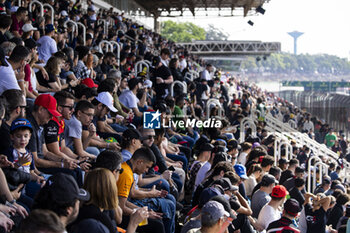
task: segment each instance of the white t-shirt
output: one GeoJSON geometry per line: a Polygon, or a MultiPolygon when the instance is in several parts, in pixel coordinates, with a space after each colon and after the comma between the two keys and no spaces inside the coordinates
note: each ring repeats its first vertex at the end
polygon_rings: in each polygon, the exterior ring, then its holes
{"type": "Polygon", "coordinates": [[[180,62],[179,66],[180,68],[181,73],[187,66],[187,64],[186,59],[182,59],[180,62]]]}
{"type": "MultiPolygon", "coordinates": [[[[258,217],[258,224],[266,230],[269,224],[281,218],[281,213],[279,210],[275,209],[271,206],[267,204],[261,209],[261,210],[258,217]]],[[[263,232],[265,232],[264,230],[263,232]]]]}
{"type": "Polygon", "coordinates": [[[139,107],[137,105],[139,101],[139,100],[134,93],[130,90],[126,90],[119,96],[119,100],[122,104],[131,109],[139,107]]]}
{"type": "Polygon", "coordinates": [[[247,196],[251,196],[252,194],[252,192],[254,188],[257,184],[256,178],[255,178],[254,174],[251,174],[248,178],[248,179],[244,181],[244,184],[247,196]]]}
{"type": "Polygon", "coordinates": [[[196,177],[195,183],[194,190],[196,190],[196,188],[199,184],[203,183],[201,182],[205,179],[207,172],[211,169],[211,165],[208,161],[204,163],[199,170],[196,177]]]}
{"type": "Polygon", "coordinates": [[[20,90],[15,74],[15,73],[10,63],[6,61],[8,65],[7,67],[5,66],[0,66],[0,94],[1,96],[3,92],[10,89],[16,89],[20,90]]]}
{"type": "Polygon", "coordinates": [[[237,159],[237,163],[240,164],[244,165],[246,164],[247,156],[248,154],[245,152],[241,152],[238,157],[237,159]]]}
{"type": "Polygon", "coordinates": [[[211,77],[209,72],[206,68],[201,74],[201,79],[204,79],[208,81],[211,80],[211,77]]]}
{"type": "Polygon", "coordinates": [[[48,36],[43,36],[37,41],[38,47],[39,59],[41,59],[45,61],[45,63],[47,62],[52,55],[53,54],[57,52],[57,45],[55,40],[48,36]]]}

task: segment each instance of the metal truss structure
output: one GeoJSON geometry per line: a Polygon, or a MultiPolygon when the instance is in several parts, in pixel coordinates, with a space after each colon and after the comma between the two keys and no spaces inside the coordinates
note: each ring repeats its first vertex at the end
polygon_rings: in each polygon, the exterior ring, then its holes
{"type": "Polygon", "coordinates": [[[272,42],[250,41],[198,41],[191,43],[177,43],[186,49],[191,53],[199,56],[216,55],[258,55],[256,56],[263,55],[269,55],[272,53],[277,53],[281,51],[281,42],[272,42]]]}

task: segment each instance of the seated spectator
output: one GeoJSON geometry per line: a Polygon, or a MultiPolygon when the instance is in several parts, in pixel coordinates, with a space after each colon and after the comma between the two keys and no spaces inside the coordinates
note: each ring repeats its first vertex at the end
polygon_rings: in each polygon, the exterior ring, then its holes
{"type": "Polygon", "coordinates": [[[87,68],[86,64],[88,56],[90,53],[89,48],[85,46],[79,46],[74,50],[78,52],[78,62],[76,66],[74,67],[73,68],[74,73],[76,77],[76,78],[81,79],[89,78],[90,76],[91,71],[87,68]]]}
{"type": "MultiPolygon", "coordinates": [[[[141,175],[142,174],[152,167],[155,160],[154,154],[148,149],[138,149],[133,155],[131,159],[126,162],[122,164],[123,173],[119,177],[117,184],[118,187],[119,205],[123,211],[123,220],[121,226],[125,228],[128,224],[130,217],[136,210],[137,206],[131,203],[128,199],[131,194],[132,188],[134,187],[133,184],[135,182],[134,177],[134,173],[141,175]]],[[[158,232],[165,232],[163,222],[155,221],[154,220],[154,224],[158,226],[156,228],[145,230],[142,232],[154,232],[154,229],[157,229],[158,232]]],[[[153,211],[149,211],[150,217],[155,220],[161,218],[160,214],[153,211]]],[[[172,213],[171,212],[166,214],[168,216],[163,216],[163,219],[171,217],[172,213]]],[[[168,228],[170,223],[167,219],[168,223],[168,228]]],[[[175,206],[173,210],[175,210],[175,206]]],[[[170,230],[169,228],[166,229],[170,230]]]]}
{"type": "Polygon", "coordinates": [[[11,89],[17,89],[22,90],[25,94],[24,75],[24,68],[29,58],[29,53],[28,49],[23,46],[16,46],[8,60],[6,62],[4,55],[0,55],[0,64],[1,62],[0,71],[1,80],[0,85],[0,96],[5,91],[11,89]],[[18,69],[20,71],[15,73],[18,69]]]}
{"type": "Polygon", "coordinates": [[[53,212],[49,210],[45,210],[37,209],[32,211],[28,217],[22,221],[17,232],[20,233],[32,233],[43,232],[58,233],[62,233],[66,232],[65,227],[58,216],[53,212]]]}
{"type": "Polygon", "coordinates": [[[12,22],[12,20],[10,16],[3,14],[0,17],[0,44],[9,40],[9,38],[4,34],[10,29],[12,22]]]}
{"type": "Polygon", "coordinates": [[[301,210],[301,209],[298,204],[298,202],[294,199],[288,199],[284,204],[284,208],[282,216],[280,219],[270,223],[267,228],[267,232],[275,233],[279,232],[283,232],[287,231],[293,233],[298,233],[300,232],[295,226],[293,222],[296,217],[301,210]]]}
{"type": "Polygon", "coordinates": [[[344,214],[344,209],[346,208],[345,204],[350,200],[350,197],[345,193],[340,193],[336,198],[336,203],[334,207],[330,210],[329,216],[327,221],[327,225],[331,225],[335,228],[336,228],[340,219],[344,214]]]}
{"type": "Polygon", "coordinates": [[[24,7],[19,7],[15,13],[13,14],[12,15],[12,23],[10,31],[11,31],[14,36],[19,38],[21,37],[23,33],[22,28],[26,21],[28,17],[28,12],[26,8],[24,7]]]}
{"type": "Polygon", "coordinates": [[[60,220],[64,227],[73,222],[77,217],[79,213],[79,207],[80,201],[87,201],[90,199],[90,195],[87,191],[83,189],[79,189],[78,185],[72,176],[65,174],[61,173],[57,173],[49,178],[46,184],[39,192],[34,201],[33,209],[50,210],[57,214],[60,220]]]}
{"type": "Polygon", "coordinates": [[[271,175],[267,174],[262,177],[261,186],[259,190],[253,194],[251,203],[251,207],[253,211],[253,217],[258,218],[260,212],[264,205],[268,203],[271,199],[270,195],[274,187],[276,182],[275,178],[271,175]]]}
{"type": "Polygon", "coordinates": [[[141,80],[137,78],[133,78],[128,81],[129,90],[124,91],[119,97],[120,102],[128,108],[132,110],[135,116],[139,118],[143,116],[139,109],[139,108],[143,108],[146,104],[146,92],[144,92],[145,94],[143,95],[141,100],[138,99],[136,95],[141,87],[141,80]]]}
{"type": "Polygon", "coordinates": [[[83,100],[78,102],[75,108],[75,113],[69,120],[65,120],[66,125],[65,129],[65,138],[67,142],[66,145],[71,149],[79,156],[84,157],[95,158],[99,153],[98,148],[94,147],[89,147],[89,143],[91,139],[96,133],[96,128],[92,122],[94,114],[94,108],[92,104],[85,100],[83,100]],[[83,141],[83,127],[86,127],[88,136],[83,141]]]}
{"type": "Polygon", "coordinates": [[[201,228],[197,229],[193,229],[188,232],[189,233],[210,232],[218,232],[223,231],[224,233],[232,220],[229,213],[225,210],[222,204],[216,201],[210,201],[205,204],[201,210],[201,228]]]}
{"type": "Polygon", "coordinates": [[[270,223],[279,219],[281,215],[281,211],[280,213],[279,208],[285,201],[285,199],[288,193],[288,192],[285,187],[281,185],[278,185],[273,188],[271,195],[271,199],[268,204],[265,205],[261,210],[258,216],[258,220],[257,222],[258,224],[261,228],[257,230],[263,231],[261,230],[266,230],[270,223]]]}
{"type": "Polygon", "coordinates": [[[260,165],[258,164],[253,164],[247,174],[248,178],[244,182],[245,187],[247,196],[250,197],[252,196],[252,193],[254,188],[257,184],[257,180],[260,178],[262,170],[260,165]]]}

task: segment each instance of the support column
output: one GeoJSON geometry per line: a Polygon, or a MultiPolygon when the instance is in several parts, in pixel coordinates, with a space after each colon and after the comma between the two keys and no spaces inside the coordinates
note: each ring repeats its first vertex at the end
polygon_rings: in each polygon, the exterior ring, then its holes
{"type": "Polygon", "coordinates": [[[154,30],[156,33],[160,33],[160,26],[158,21],[159,13],[157,12],[153,12],[154,18],[154,30]]]}

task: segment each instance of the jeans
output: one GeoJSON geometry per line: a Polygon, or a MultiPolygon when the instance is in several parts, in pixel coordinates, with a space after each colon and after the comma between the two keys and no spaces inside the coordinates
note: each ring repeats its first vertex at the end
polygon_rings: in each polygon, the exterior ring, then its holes
{"type": "Polygon", "coordinates": [[[186,157],[187,156],[185,156],[182,154],[178,155],[172,154],[166,154],[167,157],[175,161],[181,161],[183,164],[183,170],[186,171],[187,171],[188,161],[186,157]]]}
{"type": "Polygon", "coordinates": [[[143,188],[151,188],[155,185],[158,190],[165,190],[169,193],[170,192],[170,188],[169,184],[167,180],[163,179],[160,178],[160,179],[153,182],[142,187],[143,188]]]}
{"type": "MultiPolygon", "coordinates": [[[[146,206],[156,212],[160,212],[163,213],[163,222],[165,230],[166,233],[174,233],[175,231],[175,216],[176,206],[173,202],[173,200],[165,198],[145,198],[143,199],[129,199],[129,201],[136,205],[141,207],[146,206]]],[[[171,196],[173,195],[169,195],[167,196],[171,196]]]]}
{"type": "Polygon", "coordinates": [[[128,127],[118,124],[114,123],[116,124],[111,124],[111,127],[117,132],[124,132],[127,128],[128,130],[128,127]]]}
{"type": "Polygon", "coordinates": [[[39,171],[44,173],[49,174],[63,173],[71,175],[76,181],[79,187],[82,187],[83,183],[83,174],[81,169],[80,168],[76,168],[73,170],[68,169],[66,168],[62,168],[52,167],[50,168],[38,168],[39,171]]]}
{"type": "Polygon", "coordinates": [[[87,153],[92,154],[96,156],[98,156],[100,152],[100,150],[96,147],[87,147],[85,150],[87,153]]]}

